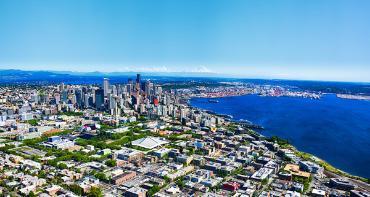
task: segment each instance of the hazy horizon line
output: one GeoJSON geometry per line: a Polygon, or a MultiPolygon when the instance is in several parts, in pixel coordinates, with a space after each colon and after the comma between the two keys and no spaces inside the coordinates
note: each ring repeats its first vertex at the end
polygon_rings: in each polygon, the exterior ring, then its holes
{"type": "MultiPolygon", "coordinates": [[[[298,81],[305,81],[328,82],[332,82],[355,83],[370,83],[370,81],[358,81],[340,80],[322,79],[302,78],[280,77],[251,75],[235,74],[224,74],[216,72],[202,72],[190,71],[186,72],[182,71],[137,71],[133,70],[127,71],[101,71],[97,70],[91,71],[73,71],[54,69],[32,69],[10,68],[6,68],[4,69],[0,69],[0,72],[3,71],[9,70],[29,72],[44,72],[61,73],[65,72],[65,74],[70,73],[80,74],[82,76],[89,73],[98,73],[109,76],[109,74],[120,73],[137,73],[160,74],[161,76],[174,77],[190,77],[188,76],[181,76],[181,73],[188,74],[193,74],[193,77],[216,78],[220,78],[243,79],[250,79],[271,80],[275,80],[298,81]],[[173,75],[165,75],[168,74],[180,74],[175,76],[173,75]],[[218,75],[216,76],[209,76],[211,75],[218,75]]],[[[116,77],[120,75],[114,76],[116,77]]]]}

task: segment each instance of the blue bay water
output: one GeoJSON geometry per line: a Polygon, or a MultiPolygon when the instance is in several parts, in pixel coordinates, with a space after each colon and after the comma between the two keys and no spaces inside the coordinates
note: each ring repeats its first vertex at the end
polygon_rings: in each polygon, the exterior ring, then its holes
{"type": "Polygon", "coordinates": [[[203,109],[211,110],[217,113],[232,115],[235,120],[244,119],[265,127],[261,134],[268,136],[275,135],[287,139],[300,150],[317,156],[325,160],[337,168],[355,175],[370,178],[370,101],[350,100],[337,98],[335,95],[330,94],[324,96],[318,100],[290,97],[262,97],[255,95],[250,95],[231,97],[218,98],[219,103],[210,103],[207,98],[191,98],[190,105],[203,109]]]}

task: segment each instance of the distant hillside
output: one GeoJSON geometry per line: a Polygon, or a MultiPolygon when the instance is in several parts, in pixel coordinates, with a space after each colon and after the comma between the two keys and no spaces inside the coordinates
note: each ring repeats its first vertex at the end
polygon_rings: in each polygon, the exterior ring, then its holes
{"type": "Polygon", "coordinates": [[[20,70],[10,69],[8,70],[0,70],[0,82],[16,82],[25,81],[44,80],[51,79],[64,78],[70,76],[66,74],[55,73],[47,71],[26,71],[20,70]]]}
{"type": "Polygon", "coordinates": [[[226,77],[224,76],[216,73],[206,72],[133,72],[135,71],[127,72],[101,72],[97,71],[93,72],[80,72],[60,71],[52,71],[50,72],[61,74],[65,74],[77,76],[103,76],[101,77],[110,76],[134,76],[138,73],[139,73],[144,76],[162,76],[181,77],[226,77]]]}
{"type": "MultiPolygon", "coordinates": [[[[7,70],[0,70],[0,83],[4,84],[5,83],[57,83],[61,82],[74,83],[101,83],[102,77],[109,77],[112,82],[126,82],[128,78],[132,78],[136,77],[137,72],[81,72],[59,71],[28,71],[13,69],[9,69],[7,70]]],[[[172,81],[176,79],[180,80],[184,80],[185,76],[189,81],[189,78],[199,78],[221,77],[220,75],[212,73],[196,73],[190,72],[186,73],[172,72],[140,72],[143,78],[159,79],[166,79],[172,81]]]]}

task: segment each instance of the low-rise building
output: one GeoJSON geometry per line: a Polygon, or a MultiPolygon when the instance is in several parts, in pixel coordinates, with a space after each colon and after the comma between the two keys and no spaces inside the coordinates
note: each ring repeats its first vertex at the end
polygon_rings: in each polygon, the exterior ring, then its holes
{"type": "Polygon", "coordinates": [[[251,179],[259,181],[263,181],[262,180],[270,178],[270,176],[273,172],[273,169],[263,167],[263,168],[260,169],[254,173],[251,177],[251,179]]]}
{"type": "Polygon", "coordinates": [[[159,158],[161,158],[166,155],[170,152],[170,149],[164,148],[163,148],[153,151],[153,155],[159,158]]]}
{"type": "Polygon", "coordinates": [[[167,141],[161,138],[157,137],[145,137],[131,142],[132,145],[148,149],[153,149],[161,146],[168,143],[167,141]]]}
{"type": "Polygon", "coordinates": [[[124,196],[127,197],[145,197],[146,195],[147,190],[140,187],[133,187],[129,189],[125,192],[124,196]]]}
{"type": "Polygon", "coordinates": [[[240,184],[236,182],[226,182],[228,183],[224,183],[222,187],[224,190],[233,191],[235,191],[239,189],[240,188],[240,184]]]}
{"type": "Polygon", "coordinates": [[[59,136],[52,136],[54,137],[49,137],[47,142],[42,142],[41,145],[46,147],[49,148],[53,148],[60,149],[65,150],[63,149],[68,149],[75,146],[75,145],[74,141],[68,140],[70,139],[63,138],[59,136]]]}
{"type": "Polygon", "coordinates": [[[112,177],[112,183],[116,185],[120,185],[124,183],[129,180],[134,179],[132,178],[136,177],[136,172],[132,171],[128,171],[130,172],[125,172],[114,177],[112,177]]]}
{"type": "Polygon", "coordinates": [[[119,150],[114,152],[113,157],[119,159],[124,160],[130,162],[137,162],[143,159],[144,155],[145,156],[143,152],[138,150],[127,148],[123,148],[119,150]]]}
{"type": "Polygon", "coordinates": [[[309,179],[308,178],[310,177],[310,173],[306,172],[300,170],[299,166],[294,164],[287,164],[284,168],[285,171],[288,171],[294,176],[305,178],[309,179]]]}
{"type": "Polygon", "coordinates": [[[329,182],[330,187],[337,189],[348,191],[355,189],[355,185],[349,181],[344,179],[338,178],[331,178],[329,182]]]}

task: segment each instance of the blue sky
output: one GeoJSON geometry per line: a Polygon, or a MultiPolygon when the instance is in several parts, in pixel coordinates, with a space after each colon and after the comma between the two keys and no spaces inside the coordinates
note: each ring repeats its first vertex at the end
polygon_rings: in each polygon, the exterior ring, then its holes
{"type": "Polygon", "coordinates": [[[211,72],[249,77],[351,81],[370,81],[370,1],[330,0],[269,0],[264,1],[258,0],[160,0],[152,1],[135,0],[129,1],[77,0],[50,1],[24,0],[0,0],[0,68],[16,68],[30,70],[111,71],[211,72]]]}

